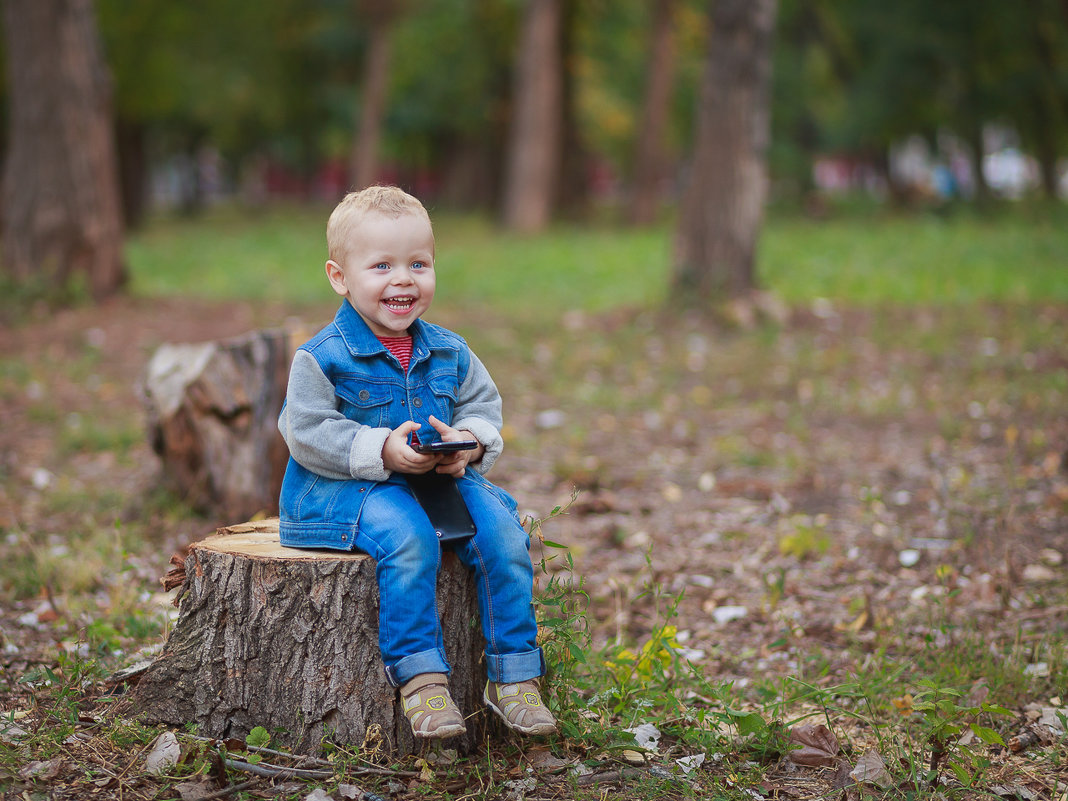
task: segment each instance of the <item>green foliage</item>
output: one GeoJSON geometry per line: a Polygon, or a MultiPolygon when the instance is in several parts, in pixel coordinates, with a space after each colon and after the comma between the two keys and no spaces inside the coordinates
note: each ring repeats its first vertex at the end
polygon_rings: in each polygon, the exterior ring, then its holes
{"type": "Polygon", "coordinates": [[[930,746],[930,757],[925,774],[926,783],[933,787],[937,785],[941,768],[947,767],[964,787],[974,786],[990,763],[972,749],[961,745],[960,737],[968,730],[983,744],[1004,746],[1004,740],[996,730],[979,722],[984,716],[995,715],[1012,717],[1013,713],[1005,708],[989,703],[968,701],[963,693],[952,688],[940,686],[934,681],[925,679],[919,682],[920,689],[913,698],[910,708],[923,717],[921,729],[925,740],[930,746]]]}
{"type": "Polygon", "coordinates": [[[272,737],[263,726],[255,726],[245,738],[246,744],[251,747],[260,748],[267,747],[272,737]]]}
{"type": "MultiPolygon", "coordinates": [[[[102,676],[102,671],[96,660],[86,660],[61,650],[54,665],[42,665],[24,674],[18,681],[19,685],[29,693],[29,698],[36,716],[35,726],[18,740],[18,745],[42,759],[48,759],[62,751],[65,740],[77,729],[85,696],[102,676]]],[[[20,752],[5,738],[0,738],[0,761],[9,765],[20,762],[20,752]]],[[[14,724],[17,718],[8,714],[5,723],[14,724]]]]}

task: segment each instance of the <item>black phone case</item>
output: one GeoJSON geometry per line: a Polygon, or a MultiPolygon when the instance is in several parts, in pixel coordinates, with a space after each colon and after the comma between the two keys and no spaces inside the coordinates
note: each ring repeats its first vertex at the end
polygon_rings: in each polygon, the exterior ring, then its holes
{"type": "Polygon", "coordinates": [[[453,453],[465,450],[472,450],[477,448],[477,441],[464,441],[462,442],[443,442],[431,443],[424,449],[419,445],[412,446],[417,452],[425,454],[440,453],[444,454],[449,453],[453,453]]]}
{"type": "Polygon", "coordinates": [[[410,474],[405,477],[416,499],[425,512],[442,544],[461,542],[476,534],[476,527],[457,485],[453,477],[432,471],[424,474],[410,474]]]}

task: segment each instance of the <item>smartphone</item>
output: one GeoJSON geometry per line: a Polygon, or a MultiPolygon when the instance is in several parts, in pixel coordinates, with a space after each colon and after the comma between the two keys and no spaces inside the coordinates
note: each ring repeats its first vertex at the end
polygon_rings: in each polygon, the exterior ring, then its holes
{"type": "Polygon", "coordinates": [[[464,441],[441,441],[430,443],[423,443],[413,444],[411,447],[419,453],[428,454],[450,453],[465,450],[472,450],[478,447],[478,442],[474,440],[468,440],[464,441]]]}

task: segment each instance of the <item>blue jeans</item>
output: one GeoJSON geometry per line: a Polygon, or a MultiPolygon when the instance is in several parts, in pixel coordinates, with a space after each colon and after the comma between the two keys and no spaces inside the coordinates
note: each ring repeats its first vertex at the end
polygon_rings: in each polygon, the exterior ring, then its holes
{"type": "MultiPolygon", "coordinates": [[[[379,645],[387,676],[392,686],[399,686],[417,675],[430,672],[449,672],[436,600],[437,575],[441,559],[441,548],[431,524],[405,484],[393,479],[377,484],[368,495],[361,512],[356,547],[377,559],[376,576],[380,594],[379,645]]],[[[453,548],[463,564],[474,570],[483,633],[486,643],[487,674],[491,681],[509,683],[532,679],[544,673],[543,655],[536,643],[537,628],[532,601],[533,569],[528,550],[530,542],[515,513],[484,480],[459,480],[458,484],[478,531],[472,538],[453,548]]]]}

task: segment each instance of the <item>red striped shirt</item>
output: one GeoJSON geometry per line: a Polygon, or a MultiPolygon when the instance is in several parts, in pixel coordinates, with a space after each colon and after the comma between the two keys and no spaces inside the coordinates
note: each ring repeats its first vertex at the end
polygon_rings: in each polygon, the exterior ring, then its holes
{"type": "Polygon", "coordinates": [[[404,372],[407,373],[413,349],[413,338],[409,335],[408,336],[390,337],[378,337],[379,341],[398,359],[404,372]]]}

